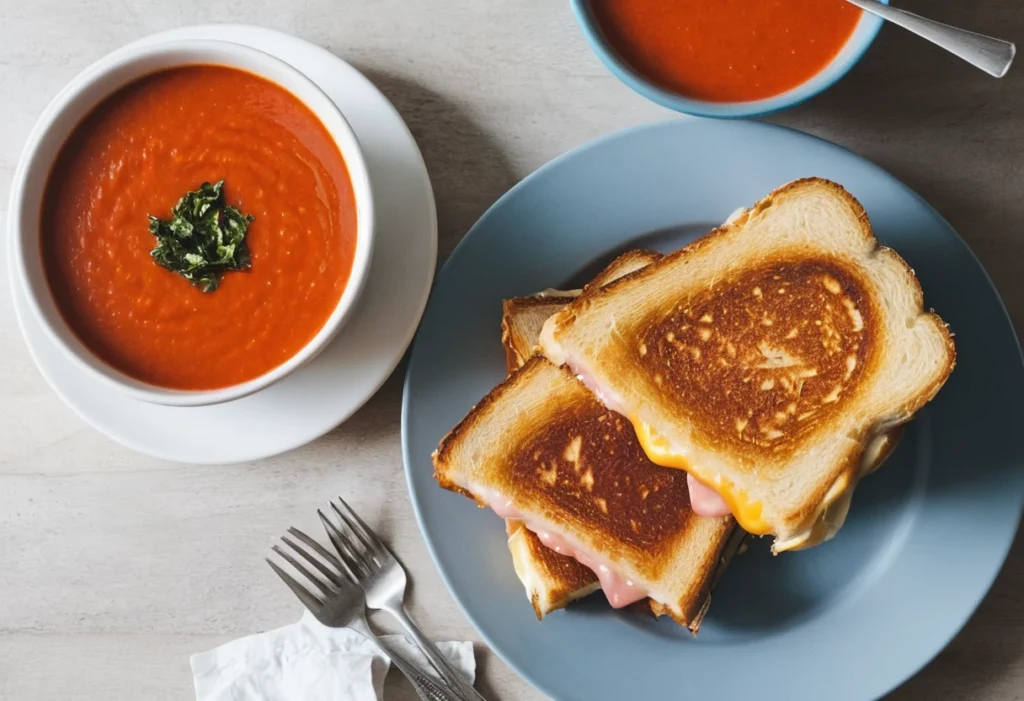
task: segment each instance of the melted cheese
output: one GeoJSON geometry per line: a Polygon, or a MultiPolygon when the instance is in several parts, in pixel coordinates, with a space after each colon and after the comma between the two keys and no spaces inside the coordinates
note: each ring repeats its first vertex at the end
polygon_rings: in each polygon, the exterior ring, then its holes
{"type": "MultiPolygon", "coordinates": [[[[669,441],[646,422],[633,417],[633,423],[639,442],[651,461],[661,466],[685,470],[697,480],[719,493],[742,528],[749,533],[756,535],[772,534],[772,528],[763,518],[761,502],[751,500],[745,492],[736,488],[732,482],[722,477],[705,474],[678,450],[673,450],[669,441]]],[[[826,494],[815,518],[805,530],[789,538],[775,541],[772,548],[774,553],[808,548],[831,539],[844,523],[859,478],[877,469],[887,456],[886,449],[891,447],[889,433],[882,433],[869,442],[863,455],[859,473],[854,475],[844,474],[839,476],[826,494]]]]}
{"type": "Polygon", "coordinates": [[[651,461],[660,466],[684,470],[696,479],[720,494],[741,527],[750,534],[765,535],[772,532],[771,526],[763,519],[763,506],[760,501],[752,501],[745,491],[736,488],[732,482],[722,477],[703,474],[699,466],[695,465],[678,451],[673,450],[668,440],[647,423],[633,417],[631,420],[641,446],[651,461]]]}

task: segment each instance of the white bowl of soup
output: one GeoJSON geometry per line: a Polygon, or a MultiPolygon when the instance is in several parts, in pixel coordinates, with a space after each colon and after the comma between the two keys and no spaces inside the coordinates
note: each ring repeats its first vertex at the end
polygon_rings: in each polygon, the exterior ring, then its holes
{"type": "Polygon", "coordinates": [[[14,255],[33,311],[53,340],[78,366],[110,387],[144,401],[177,406],[196,406],[233,400],[265,388],[308,362],[329,343],[351,314],[367,279],[374,235],[373,202],[367,169],[358,141],[338,108],[316,85],[289,65],[260,51],[225,41],[174,41],[116,52],[87,69],[52,101],[32,133],[15,177],[9,219],[14,255]]]}

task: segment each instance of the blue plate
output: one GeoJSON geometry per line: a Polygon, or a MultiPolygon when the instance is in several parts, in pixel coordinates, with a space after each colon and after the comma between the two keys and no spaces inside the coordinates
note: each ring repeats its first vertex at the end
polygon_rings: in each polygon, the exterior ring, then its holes
{"type": "Polygon", "coordinates": [[[865,701],[885,694],[917,671],[946,645],[974,611],[998,572],[1014,536],[1024,503],[1024,448],[1019,425],[1024,412],[1024,367],[1018,342],[1002,303],[977,259],[947,223],[922,199],[880,168],[833,144],[765,123],[687,119],[636,128],[591,143],[546,165],[503,196],[468,233],[439,274],[410,359],[403,406],[403,449],[412,500],[426,541],[449,588],[485,640],[515,669],[548,695],[560,700],[740,698],[865,701]],[[833,541],[807,551],[770,557],[765,538],[735,560],[715,593],[709,615],[695,640],[675,624],[610,610],[599,593],[538,623],[512,568],[502,521],[466,498],[440,489],[433,480],[430,454],[442,436],[505,374],[499,327],[501,298],[581,282],[624,249],[639,245],[665,250],[677,248],[788,180],[818,175],[844,184],[865,206],[879,238],[902,254],[919,275],[929,305],[937,309],[956,334],[959,364],[940,395],[915,420],[887,466],[859,486],[847,524],[833,541]]]}

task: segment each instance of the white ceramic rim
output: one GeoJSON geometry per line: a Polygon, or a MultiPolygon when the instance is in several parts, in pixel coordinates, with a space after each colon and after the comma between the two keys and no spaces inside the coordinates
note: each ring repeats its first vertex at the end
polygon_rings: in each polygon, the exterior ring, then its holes
{"type": "Polygon", "coordinates": [[[367,167],[357,138],[336,104],[312,81],[287,63],[263,51],[229,41],[198,39],[194,40],[169,40],[145,46],[128,46],[110,54],[88,67],[67,85],[47,106],[30,134],[13,179],[8,220],[14,263],[19,268],[30,310],[49,337],[74,364],[107,386],[140,401],[173,406],[199,406],[231,401],[264,389],[313,359],[337,335],[357,303],[369,273],[375,228],[373,201],[367,167]],[[356,247],[349,279],[337,305],[319,332],[288,361],[249,381],[217,390],[183,391],[160,387],[136,380],[110,366],[84,345],[65,323],[48,287],[41,259],[38,222],[42,195],[53,161],[69,134],[90,110],[121,87],[145,76],[177,65],[225,65],[258,75],[289,91],[315,114],[334,139],[346,164],[355,199],[357,224],[356,247]]]}

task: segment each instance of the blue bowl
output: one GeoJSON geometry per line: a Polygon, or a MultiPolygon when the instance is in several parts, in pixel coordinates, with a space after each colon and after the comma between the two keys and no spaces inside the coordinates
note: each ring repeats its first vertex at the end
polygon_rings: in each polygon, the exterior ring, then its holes
{"type": "Polygon", "coordinates": [[[591,11],[592,0],[570,0],[576,16],[590,46],[609,70],[625,84],[641,95],[667,108],[692,115],[722,118],[749,118],[777,112],[802,103],[829,88],[846,74],[860,59],[874,40],[883,22],[880,18],[865,12],[853,33],[843,48],[826,67],[809,80],[787,91],[766,99],[742,102],[714,102],[688,98],[665,90],[633,70],[609,44],[591,11]]]}

